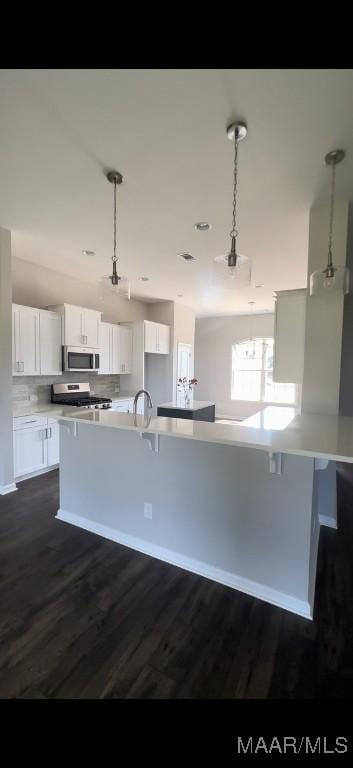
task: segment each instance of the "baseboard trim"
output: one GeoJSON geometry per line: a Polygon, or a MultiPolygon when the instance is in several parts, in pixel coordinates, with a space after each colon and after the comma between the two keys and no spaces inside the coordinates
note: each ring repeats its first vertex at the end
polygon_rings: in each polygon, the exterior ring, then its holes
{"type": "Polygon", "coordinates": [[[17,476],[16,478],[16,482],[20,482],[39,476],[43,475],[58,468],[60,464],[57,464],[52,466],[26,474],[26,475],[17,476]]]}
{"type": "Polygon", "coordinates": [[[319,524],[337,530],[338,526],[337,525],[337,521],[334,517],[328,516],[330,515],[319,514],[319,524]]]}
{"type": "Polygon", "coordinates": [[[0,495],[6,495],[10,493],[18,490],[16,485],[15,483],[11,483],[6,485],[0,486],[0,495]]]}
{"type": "Polygon", "coordinates": [[[117,530],[59,508],[55,518],[71,524],[125,546],[129,547],[142,553],[176,566],[227,586],[306,618],[312,619],[312,610],[309,601],[301,600],[230,572],[221,569],[198,560],[188,557],[117,530]]]}

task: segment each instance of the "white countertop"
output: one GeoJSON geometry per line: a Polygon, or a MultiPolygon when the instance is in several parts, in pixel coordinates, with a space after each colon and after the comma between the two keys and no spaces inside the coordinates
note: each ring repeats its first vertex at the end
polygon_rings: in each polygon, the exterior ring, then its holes
{"type": "Polygon", "coordinates": [[[193,410],[198,410],[215,405],[215,402],[204,401],[194,400],[191,399],[189,405],[185,405],[184,397],[167,403],[158,404],[157,407],[172,409],[193,410]]]}
{"type": "Polygon", "coordinates": [[[353,463],[353,418],[308,414],[295,415],[295,409],[290,415],[287,408],[284,417],[282,413],[283,427],[279,427],[279,406],[274,410],[265,408],[260,415],[264,426],[254,426],[252,417],[236,425],[159,417],[149,419],[145,417],[102,410],[81,411],[66,415],[60,420],[64,423],[74,421],[98,426],[158,434],[167,437],[173,437],[252,448],[276,453],[284,453],[353,463]],[[289,420],[291,414],[293,418],[289,420]]]}
{"type": "Polygon", "coordinates": [[[14,403],[13,406],[13,418],[22,417],[37,414],[54,418],[58,418],[61,416],[65,416],[75,412],[81,412],[86,409],[80,409],[75,406],[67,406],[58,404],[46,403],[34,403],[30,401],[24,403],[22,400],[20,404],[14,403]]]}
{"type": "MultiPolygon", "coordinates": [[[[84,411],[88,409],[78,409],[77,406],[72,406],[49,403],[44,403],[29,401],[13,401],[13,418],[31,415],[36,413],[52,417],[61,416],[72,413],[84,411]]],[[[113,403],[120,401],[130,400],[134,395],[118,394],[111,398],[113,403]]]]}

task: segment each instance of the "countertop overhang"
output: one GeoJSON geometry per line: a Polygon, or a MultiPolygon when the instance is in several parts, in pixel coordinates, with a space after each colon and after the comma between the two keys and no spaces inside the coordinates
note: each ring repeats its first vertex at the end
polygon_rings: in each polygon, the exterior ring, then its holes
{"type": "Polygon", "coordinates": [[[353,463],[353,418],[307,413],[296,415],[294,409],[282,409],[288,412],[282,423],[288,422],[284,427],[279,426],[279,415],[271,417],[272,408],[264,409],[261,413],[261,422],[267,427],[254,425],[254,416],[238,425],[159,417],[150,418],[102,410],[84,411],[66,415],[60,419],[60,423],[65,424],[70,422],[130,431],[139,433],[195,440],[205,442],[256,449],[276,454],[290,454],[320,459],[353,463]]]}

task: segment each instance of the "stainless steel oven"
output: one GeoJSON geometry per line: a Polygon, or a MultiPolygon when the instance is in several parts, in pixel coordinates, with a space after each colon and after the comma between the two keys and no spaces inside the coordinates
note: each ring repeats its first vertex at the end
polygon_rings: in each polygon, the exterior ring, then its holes
{"type": "Polygon", "coordinates": [[[71,372],[80,371],[99,371],[100,360],[100,356],[96,349],[76,347],[64,346],[63,349],[63,371],[73,371],[71,372]]]}

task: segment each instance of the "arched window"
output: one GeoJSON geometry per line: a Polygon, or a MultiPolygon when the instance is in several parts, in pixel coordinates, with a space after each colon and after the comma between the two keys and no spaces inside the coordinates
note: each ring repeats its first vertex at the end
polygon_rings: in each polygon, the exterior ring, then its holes
{"type": "Polygon", "coordinates": [[[279,383],[273,382],[273,353],[274,343],[273,338],[258,338],[251,340],[246,340],[232,346],[232,365],[231,400],[256,401],[279,404],[296,404],[296,385],[291,383],[279,383]]]}

